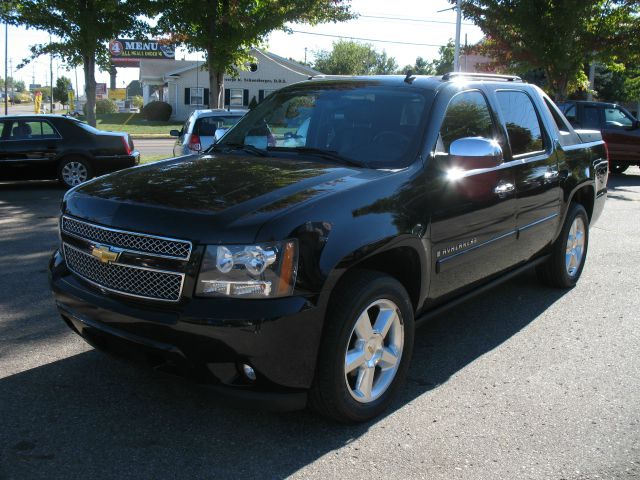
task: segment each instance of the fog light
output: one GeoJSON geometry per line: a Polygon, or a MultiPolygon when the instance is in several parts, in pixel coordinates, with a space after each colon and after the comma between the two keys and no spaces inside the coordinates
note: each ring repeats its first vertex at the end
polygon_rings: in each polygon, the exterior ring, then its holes
{"type": "Polygon", "coordinates": [[[249,380],[254,381],[256,380],[256,374],[253,368],[247,364],[242,364],[243,373],[249,380]]]}

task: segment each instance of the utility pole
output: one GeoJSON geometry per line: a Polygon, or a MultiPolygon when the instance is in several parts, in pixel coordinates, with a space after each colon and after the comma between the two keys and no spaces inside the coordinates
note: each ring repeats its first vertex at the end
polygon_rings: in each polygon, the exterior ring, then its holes
{"type": "MultiPolygon", "coordinates": [[[[15,81],[13,77],[13,65],[12,58],[10,58],[9,61],[9,77],[11,77],[11,96],[12,102],[16,103],[15,102],[15,91],[14,93],[15,87],[15,81]]],[[[5,84],[8,80],[8,76],[5,80],[5,84]]]]}
{"type": "Polygon", "coordinates": [[[587,100],[589,101],[593,101],[593,92],[595,88],[595,68],[596,66],[595,61],[592,57],[589,68],[589,87],[587,95],[587,100]]]}
{"type": "Polygon", "coordinates": [[[456,22],[456,34],[454,56],[454,71],[460,71],[460,63],[459,61],[460,51],[461,21],[462,14],[461,11],[461,4],[462,0],[457,0],[456,13],[457,13],[456,22]]]}
{"type": "Polygon", "coordinates": [[[304,50],[304,62],[306,66],[307,63],[307,47],[305,47],[304,50]]]}
{"type": "Polygon", "coordinates": [[[5,23],[5,71],[4,98],[5,112],[4,110],[5,115],[8,115],[8,80],[7,82],[8,74],[8,23],[5,23]]]}
{"type": "Polygon", "coordinates": [[[76,106],[79,98],[80,98],[79,93],[78,76],[77,67],[78,66],[74,67],[75,72],[75,76],[76,94],[76,106]]]}
{"type": "MultiPolygon", "coordinates": [[[[50,113],[53,113],[53,57],[51,53],[50,54],[50,113]]],[[[49,43],[51,46],[51,34],[49,37],[49,43]]]]}

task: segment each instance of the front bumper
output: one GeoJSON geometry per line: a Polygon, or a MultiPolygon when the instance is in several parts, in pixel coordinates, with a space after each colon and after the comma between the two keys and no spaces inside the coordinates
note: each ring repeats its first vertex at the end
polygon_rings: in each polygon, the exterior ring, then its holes
{"type": "Polygon", "coordinates": [[[306,401],[306,392],[313,380],[324,314],[323,309],[314,305],[305,297],[293,297],[265,300],[209,299],[187,298],[177,305],[159,305],[153,302],[125,298],[103,292],[69,272],[60,252],[55,252],[50,263],[50,282],[58,310],[69,327],[98,349],[151,366],[156,369],[188,377],[216,388],[223,387],[226,393],[238,397],[248,397],[259,401],[289,404],[291,408],[302,407],[306,401]],[[253,382],[244,376],[241,365],[247,363],[256,371],[257,379],[253,382]]]}

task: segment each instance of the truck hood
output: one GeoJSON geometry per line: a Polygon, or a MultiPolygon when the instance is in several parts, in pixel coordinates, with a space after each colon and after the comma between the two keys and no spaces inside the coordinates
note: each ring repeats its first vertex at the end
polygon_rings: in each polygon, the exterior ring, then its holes
{"type": "Polygon", "coordinates": [[[384,172],[358,169],[320,162],[217,154],[213,155],[180,157],[121,171],[95,179],[72,190],[65,197],[62,210],[68,214],[110,227],[189,239],[204,243],[252,241],[259,227],[275,215],[316,198],[366,182],[371,176],[380,177],[384,172]]]}

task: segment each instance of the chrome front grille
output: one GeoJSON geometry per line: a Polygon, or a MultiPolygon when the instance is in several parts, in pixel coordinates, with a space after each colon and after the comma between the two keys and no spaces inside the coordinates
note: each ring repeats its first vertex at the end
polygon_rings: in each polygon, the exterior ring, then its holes
{"type": "Polygon", "coordinates": [[[172,258],[180,260],[188,260],[192,250],[192,244],[188,241],[130,232],[100,226],[64,216],[61,223],[62,232],[83,239],[113,246],[133,252],[166,258],[172,258]]]}
{"type": "Polygon", "coordinates": [[[64,242],[63,246],[66,263],[70,271],[93,284],[103,289],[120,294],[140,298],[173,302],[179,301],[184,281],[184,274],[120,264],[116,263],[104,263],[91,255],[64,242]]]}

